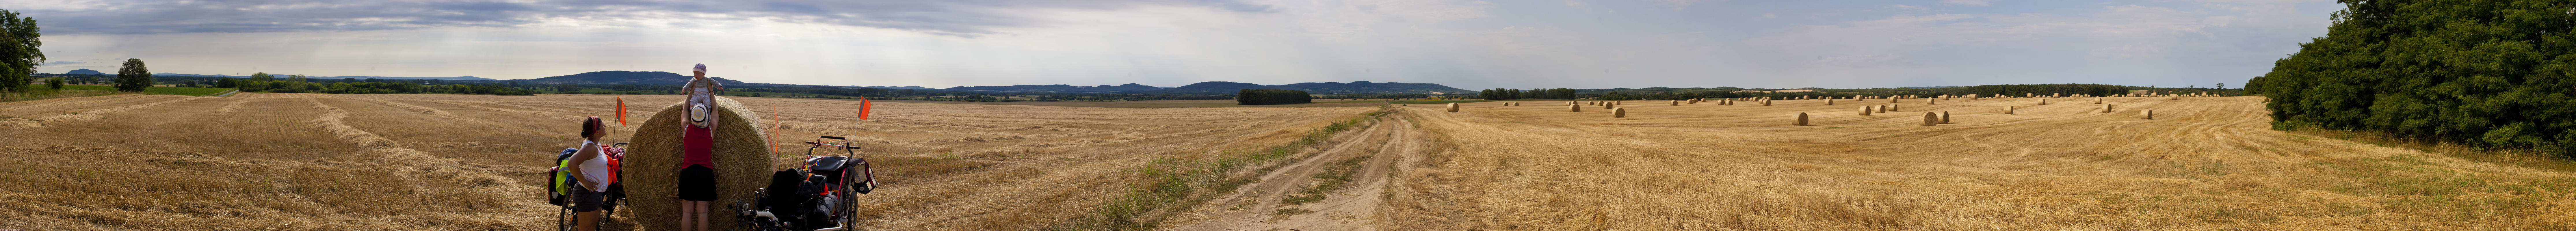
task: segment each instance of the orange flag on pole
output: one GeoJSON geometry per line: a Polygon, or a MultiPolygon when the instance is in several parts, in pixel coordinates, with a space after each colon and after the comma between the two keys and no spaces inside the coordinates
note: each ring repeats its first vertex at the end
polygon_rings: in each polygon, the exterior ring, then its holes
{"type": "Polygon", "coordinates": [[[773,115],[772,128],[768,130],[770,134],[770,145],[771,153],[774,155],[778,153],[777,139],[776,138],[777,134],[782,132],[778,130],[779,126],[781,123],[781,112],[777,107],[773,106],[773,110],[772,117],[773,115]]]}
{"type": "Polygon", "coordinates": [[[864,97],[860,97],[861,101],[862,99],[861,108],[857,114],[860,120],[867,120],[869,116],[869,112],[873,102],[864,97]]]}
{"type": "Polygon", "coordinates": [[[626,119],[627,113],[627,107],[625,103],[623,103],[622,97],[616,97],[615,115],[619,123],[623,126],[627,126],[628,124],[626,119]]]}

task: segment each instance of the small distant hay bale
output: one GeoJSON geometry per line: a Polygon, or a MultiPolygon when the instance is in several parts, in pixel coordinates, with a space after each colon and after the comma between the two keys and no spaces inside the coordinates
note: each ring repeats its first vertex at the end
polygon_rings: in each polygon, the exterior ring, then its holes
{"type": "Polygon", "coordinates": [[[2094,103],[2097,104],[2103,104],[2104,102],[2102,98],[2095,98],[2094,103]]]}
{"type": "Polygon", "coordinates": [[[1929,105],[1937,104],[1937,100],[1936,99],[1932,99],[1926,98],[1928,99],[1925,99],[1926,104],[1929,105]]]}
{"type": "Polygon", "coordinates": [[[1772,103],[1771,100],[1766,100],[1768,99],[1761,101],[1761,105],[1765,106],[1769,106],[1773,104],[1772,103]]]}
{"type": "Polygon", "coordinates": [[[2038,101],[2037,105],[2047,105],[2047,99],[2043,98],[2039,98],[2038,101]]]}
{"type": "MultiPolygon", "coordinates": [[[[637,226],[655,230],[676,229],[679,211],[675,189],[677,174],[680,167],[680,142],[686,109],[683,104],[674,104],[664,108],[642,123],[629,139],[630,143],[624,164],[627,168],[621,179],[631,186],[626,189],[637,226]]],[[[717,153],[714,153],[717,198],[710,205],[711,209],[723,209],[722,204],[738,201],[751,201],[751,191],[766,185],[771,174],[778,169],[768,151],[764,127],[755,125],[758,115],[740,103],[725,97],[715,97],[719,124],[715,136],[717,153]]],[[[709,224],[736,224],[735,217],[715,212],[709,224]]]]}
{"type": "Polygon", "coordinates": [[[1673,100],[1670,102],[1670,106],[1677,106],[1681,104],[1681,101],[1679,100],[1673,100]]]}
{"type": "Polygon", "coordinates": [[[1885,113],[1889,110],[1888,109],[1886,105],[1873,105],[1874,110],[1878,113],[1885,113]]]}
{"type": "Polygon", "coordinates": [[[2009,104],[2003,114],[2016,114],[2016,111],[2017,107],[2015,106],[2009,106],[2009,104]]]}
{"type": "Polygon", "coordinates": [[[2142,110],[2142,116],[2146,119],[2151,119],[2149,120],[2155,119],[2155,113],[2151,110],[2153,109],[2149,109],[2145,110],[2142,110]]]}
{"type": "Polygon", "coordinates": [[[1830,106],[1831,105],[1835,105],[1835,99],[1826,99],[1825,104],[1826,105],[1830,106]]]}
{"type": "Polygon", "coordinates": [[[1941,111],[1939,121],[1940,124],[1951,124],[1950,117],[1950,113],[1946,111],[1941,111]]]}
{"type": "Polygon", "coordinates": [[[1624,108],[1617,108],[1612,110],[1614,119],[1615,118],[1623,118],[1627,114],[1627,110],[1624,108]]]}
{"type": "Polygon", "coordinates": [[[2101,112],[2107,113],[2112,112],[2113,112],[2113,104],[2104,104],[2103,103],[2101,112]]]}
{"type": "Polygon", "coordinates": [[[1860,109],[1858,115],[1865,116],[1867,116],[1872,115],[1873,109],[1873,107],[1865,106],[1864,107],[1860,107],[1860,109]]]}
{"type": "Polygon", "coordinates": [[[1923,120],[1920,124],[1920,126],[1934,126],[1939,124],[1939,119],[1937,114],[1932,112],[1925,112],[1923,118],[1923,120]]]}
{"type": "Polygon", "coordinates": [[[1899,106],[1901,105],[1893,104],[1890,104],[1886,105],[1886,110],[1889,111],[1900,111],[1899,106]]]}
{"type": "Polygon", "coordinates": [[[1569,111],[1570,112],[1581,112],[1582,105],[1568,105],[1569,111]]]}
{"type": "Polygon", "coordinates": [[[1807,126],[1809,123],[1809,119],[1807,113],[1801,112],[1794,116],[1793,126],[1807,126]]]}
{"type": "Polygon", "coordinates": [[[1606,103],[1601,105],[1602,107],[1602,109],[1613,109],[1618,105],[1606,104],[1606,103]]]}
{"type": "Polygon", "coordinates": [[[1457,103],[1447,103],[1446,106],[1446,111],[1449,112],[1458,112],[1459,110],[1459,104],[1457,103]]]}

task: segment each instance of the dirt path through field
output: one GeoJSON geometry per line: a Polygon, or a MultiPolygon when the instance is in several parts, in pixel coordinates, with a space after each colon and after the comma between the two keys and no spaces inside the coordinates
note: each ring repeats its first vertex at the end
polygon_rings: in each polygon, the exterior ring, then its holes
{"type": "Polygon", "coordinates": [[[1168,229],[1179,230],[1377,230],[1373,219],[1380,206],[1389,167],[1407,153],[1426,150],[1424,143],[1413,139],[1421,135],[1407,120],[1388,118],[1330,149],[1308,157],[1257,178],[1258,182],[1245,186],[1202,207],[1168,229]],[[1283,204],[1284,199],[1298,195],[1300,190],[1317,185],[1326,179],[1315,178],[1319,174],[1329,174],[1331,166],[1345,161],[1366,161],[1346,171],[1356,171],[1342,188],[1325,192],[1324,200],[1299,204],[1283,204]],[[1281,213],[1281,209],[1294,209],[1299,212],[1281,213]]]}

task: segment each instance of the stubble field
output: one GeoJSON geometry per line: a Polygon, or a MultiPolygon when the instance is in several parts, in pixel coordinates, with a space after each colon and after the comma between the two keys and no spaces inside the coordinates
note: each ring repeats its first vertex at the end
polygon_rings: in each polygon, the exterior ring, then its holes
{"type": "MultiPolygon", "coordinates": [[[[1864,117],[1856,109],[1891,101],[1780,100],[1771,105],[1624,101],[1625,119],[1595,105],[1570,113],[1562,101],[1477,102],[1451,113],[1437,105],[1324,107],[1201,107],[1201,101],[1063,106],[880,102],[872,121],[854,121],[855,101],[737,97],[780,128],[781,165],[802,153],[787,145],[819,135],[853,136],[867,149],[886,185],[877,193],[859,197],[863,227],[872,230],[1036,230],[1057,229],[1284,230],[2566,230],[2576,218],[2567,169],[2474,161],[2438,154],[2270,130],[2258,97],[2120,97],[2107,114],[2089,98],[2053,98],[2048,106],[2027,98],[1898,101],[1900,110],[1864,117]],[[1948,125],[1918,126],[1924,112],[1945,112],[1953,117],[1948,125]],[[1789,126],[1791,114],[1809,112],[1811,126],[1789,126]],[[2156,119],[2140,118],[2140,110],[2156,110],[2156,119]]],[[[555,208],[540,202],[539,173],[554,151],[573,144],[579,115],[609,115],[611,96],[575,95],[520,96],[248,94],[228,98],[124,95],[0,103],[0,186],[0,227],[45,230],[344,230],[371,229],[535,230],[550,229],[555,208]]],[[[626,96],[634,108],[656,108],[679,100],[673,96],[626,96]]]]}

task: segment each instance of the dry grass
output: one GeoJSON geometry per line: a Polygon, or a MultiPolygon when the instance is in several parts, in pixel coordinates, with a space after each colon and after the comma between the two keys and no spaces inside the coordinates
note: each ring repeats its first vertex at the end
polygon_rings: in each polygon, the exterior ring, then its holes
{"type": "MultiPolygon", "coordinates": [[[[1917,127],[1913,118],[1819,115],[1812,127],[1783,125],[1771,114],[1849,109],[1815,102],[1790,102],[1763,108],[1674,107],[1620,119],[1508,109],[1449,114],[1418,114],[1426,130],[1438,131],[1442,148],[1406,158],[1421,162],[1406,165],[1379,221],[1388,230],[2309,230],[2567,230],[2576,213],[2576,178],[2562,161],[2520,157],[2480,157],[2393,148],[2270,130],[2258,97],[2205,97],[2178,101],[2161,98],[2111,99],[2134,109],[2173,109],[2167,119],[2139,120],[2126,114],[2086,113],[2091,107],[2031,106],[2020,116],[1997,116],[1929,128],[1917,127]],[[1569,140],[1622,145],[1562,145],[1569,140]]],[[[2010,106],[2021,102],[1971,100],[1918,107],[1923,111],[2010,106]]]]}
{"type": "MultiPolygon", "coordinates": [[[[573,145],[578,116],[610,115],[612,96],[342,95],[259,93],[220,98],[143,95],[118,95],[0,103],[0,115],[30,120],[85,112],[99,117],[44,122],[42,127],[1,128],[0,161],[0,186],[0,227],[39,230],[536,230],[552,228],[554,207],[542,203],[540,172],[558,149],[573,145]]],[[[854,101],[754,98],[742,102],[758,115],[782,114],[774,164],[792,164],[803,155],[793,143],[821,135],[852,136],[877,166],[884,188],[857,199],[866,228],[914,230],[1007,230],[1042,228],[1094,213],[1104,196],[1139,181],[1114,173],[1163,158],[1187,158],[1262,149],[1303,139],[1306,130],[1373,108],[1374,104],[1348,104],[1353,107],[1117,108],[935,103],[879,102],[874,121],[853,121],[854,101]]],[[[678,96],[625,96],[629,104],[646,109],[680,100],[678,96]]],[[[620,211],[610,230],[635,229],[636,210],[620,211]]],[[[633,123],[651,119],[651,111],[637,110],[633,123]]],[[[612,138],[635,134],[631,127],[622,127],[612,138]]],[[[771,118],[744,118],[759,124],[766,129],[771,118]]]]}

